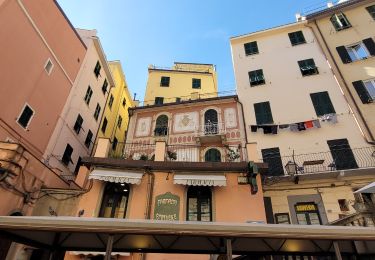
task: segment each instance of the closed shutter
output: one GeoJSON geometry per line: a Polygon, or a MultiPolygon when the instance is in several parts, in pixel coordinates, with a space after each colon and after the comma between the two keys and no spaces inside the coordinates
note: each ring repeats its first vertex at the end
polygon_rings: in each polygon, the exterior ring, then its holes
{"type": "Polygon", "coordinates": [[[267,223],[269,224],[273,224],[275,223],[273,215],[273,211],[271,197],[264,197],[264,203],[266,215],[267,223]]]}
{"type": "Polygon", "coordinates": [[[313,105],[316,112],[317,116],[321,116],[326,114],[335,113],[335,111],[329,96],[328,92],[321,92],[317,93],[314,93],[310,94],[313,105]]]}
{"type": "Polygon", "coordinates": [[[375,56],[375,44],[373,39],[371,38],[366,38],[368,39],[364,39],[363,42],[369,52],[371,56],[375,56]]]}
{"type": "Polygon", "coordinates": [[[355,89],[363,104],[371,103],[371,101],[372,99],[367,90],[365,87],[364,83],[361,81],[356,81],[352,83],[355,89]]]}
{"type": "Polygon", "coordinates": [[[254,104],[255,115],[256,117],[256,121],[258,125],[267,124],[272,124],[273,122],[272,111],[271,113],[270,103],[268,102],[261,102],[263,103],[258,103],[254,104]]]}
{"type": "Polygon", "coordinates": [[[261,151],[263,160],[263,162],[268,164],[268,170],[266,174],[264,175],[269,176],[280,176],[284,175],[284,169],[281,157],[279,148],[275,146],[275,148],[262,149],[261,151]]]}
{"type": "Polygon", "coordinates": [[[350,63],[352,61],[347,51],[345,46],[338,46],[340,47],[336,47],[336,49],[341,59],[344,64],[350,63]]]}

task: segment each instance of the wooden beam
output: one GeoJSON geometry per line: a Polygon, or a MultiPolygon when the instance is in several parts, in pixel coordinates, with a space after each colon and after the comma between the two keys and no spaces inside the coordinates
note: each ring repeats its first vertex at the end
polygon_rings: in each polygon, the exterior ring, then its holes
{"type": "Polygon", "coordinates": [[[342,260],[341,254],[340,252],[339,245],[337,241],[334,241],[333,244],[335,251],[336,259],[338,260],[342,260]]]}
{"type": "MultiPolygon", "coordinates": [[[[226,239],[226,250],[227,256],[226,260],[232,260],[232,243],[231,239],[226,239]]],[[[339,260],[341,260],[340,258],[339,260]]]]}
{"type": "Polygon", "coordinates": [[[114,237],[113,235],[109,235],[107,242],[106,251],[106,252],[104,260],[111,260],[111,257],[113,245],[114,237]]]}

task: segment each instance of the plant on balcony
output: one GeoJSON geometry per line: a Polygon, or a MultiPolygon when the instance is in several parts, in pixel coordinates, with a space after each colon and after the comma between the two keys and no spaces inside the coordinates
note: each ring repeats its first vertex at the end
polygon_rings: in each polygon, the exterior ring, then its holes
{"type": "Polygon", "coordinates": [[[237,149],[233,149],[227,145],[225,145],[225,147],[227,150],[228,151],[226,155],[228,158],[229,162],[232,162],[239,158],[240,158],[240,154],[239,150],[240,148],[240,144],[237,149]]]}
{"type": "Polygon", "coordinates": [[[167,157],[168,159],[173,161],[176,160],[177,160],[177,153],[176,152],[168,151],[167,152],[167,157]]]}

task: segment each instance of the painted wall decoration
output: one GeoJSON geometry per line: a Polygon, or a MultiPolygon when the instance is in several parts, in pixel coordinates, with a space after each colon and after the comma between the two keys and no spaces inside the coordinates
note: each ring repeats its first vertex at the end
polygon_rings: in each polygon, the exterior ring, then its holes
{"type": "Polygon", "coordinates": [[[236,110],[233,108],[226,108],[224,111],[224,115],[226,128],[233,128],[237,127],[237,123],[236,110]]]}
{"type": "Polygon", "coordinates": [[[178,133],[179,132],[191,132],[195,131],[198,126],[198,113],[196,112],[192,112],[188,113],[184,113],[176,114],[174,117],[174,132],[178,133]]]}
{"type": "Polygon", "coordinates": [[[148,136],[150,132],[151,122],[151,117],[145,117],[147,118],[142,118],[138,119],[138,121],[136,131],[136,136],[139,137],[144,136],[148,136]]]}
{"type": "Polygon", "coordinates": [[[167,193],[156,196],[155,202],[154,213],[154,219],[159,220],[175,221],[179,220],[180,198],[180,197],[169,192],[165,192],[167,193]]]}

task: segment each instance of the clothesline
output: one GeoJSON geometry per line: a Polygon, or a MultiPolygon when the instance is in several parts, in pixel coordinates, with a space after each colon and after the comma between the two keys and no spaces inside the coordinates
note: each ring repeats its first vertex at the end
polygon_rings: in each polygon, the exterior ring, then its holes
{"type": "Polygon", "coordinates": [[[258,129],[263,129],[263,133],[266,134],[277,134],[279,129],[280,130],[286,130],[288,129],[293,132],[304,131],[308,129],[317,128],[321,128],[321,122],[328,122],[332,124],[336,124],[338,122],[337,118],[337,114],[331,113],[332,114],[328,114],[324,115],[318,119],[310,120],[288,124],[284,124],[278,125],[274,124],[254,125],[250,125],[251,132],[253,132],[253,133],[258,131],[258,129]]]}

